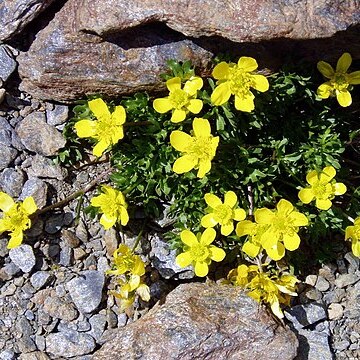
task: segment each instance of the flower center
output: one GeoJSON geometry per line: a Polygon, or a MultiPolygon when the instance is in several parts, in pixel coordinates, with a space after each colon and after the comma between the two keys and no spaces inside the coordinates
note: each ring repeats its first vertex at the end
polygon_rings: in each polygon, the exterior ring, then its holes
{"type": "Polygon", "coordinates": [[[333,85],[336,90],[341,91],[345,89],[349,86],[349,84],[346,78],[346,74],[342,73],[335,73],[334,77],[332,80],[333,85]]]}
{"type": "Polygon", "coordinates": [[[118,132],[118,125],[113,120],[111,117],[103,117],[98,119],[96,123],[96,137],[100,140],[106,140],[110,142],[111,143],[112,136],[113,134],[118,132]]]}
{"type": "Polygon", "coordinates": [[[209,254],[210,255],[208,247],[201,244],[198,244],[191,247],[190,251],[192,258],[196,261],[200,261],[200,262],[204,261],[209,258],[209,254]]]}
{"type": "Polygon", "coordinates": [[[30,224],[30,221],[28,216],[24,211],[19,205],[20,204],[17,204],[11,208],[5,215],[4,219],[8,225],[9,231],[11,228],[11,231],[18,230],[24,230],[28,228],[30,224]]]}
{"type": "Polygon", "coordinates": [[[230,69],[230,89],[233,94],[235,94],[240,97],[243,97],[247,95],[249,91],[249,89],[252,83],[252,77],[250,73],[245,71],[241,69],[236,66],[234,66],[234,67],[230,69]]]}
{"type": "Polygon", "coordinates": [[[218,205],[214,210],[214,216],[215,220],[219,222],[221,224],[225,224],[229,222],[233,217],[233,211],[228,205],[222,204],[220,205],[218,205]]]}
{"type": "Polygon", "coordinates": [[[180,89],[177,89],[169,93],[169,100],[171,101],[173,108],[180,109],[185,106],[188,102],[189,100],[189,96],[184,90],[180,89]]]}
{"type": "Polygon", "coordinates": [[[189,146],[187,152],[195,157],[199,159],[206,159],[210,160],[215,156],[212,144],[212,140],[213,136],[199,136],[201,137],[196,137],[192,138],[192,142],[189,146]]]}
{"type": "Polygon", "coordinates": [[[284,232],[290,224],[287,225],[287,224],[289,221],[285,216],[277,214],[279,215],[275,216],[273,223],[273,225],[277,231],[282,232],[284,232]]]}
{"type": "Polygon", "coordinates": [[[319,182],[315,184],[314,184],[312,188],[316,198],[325,199],[327,199],[329,196],[330,195],[328,187],[329,183],[319,182]]]}

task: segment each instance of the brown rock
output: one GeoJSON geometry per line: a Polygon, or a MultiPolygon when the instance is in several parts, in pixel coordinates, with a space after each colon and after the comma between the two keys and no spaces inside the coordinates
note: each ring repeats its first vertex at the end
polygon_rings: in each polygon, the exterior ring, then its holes
{"type": "Polygon", "coordinates": [[[243,360],[264,359],[268,360],[283,359],[293,359],[296,355],[298,343],[294,334],[288,329],[277,324],[272,317],[253,300],[238,289],[234,287],[213,284],[193,283],[180,285],[168,295],[164,304],[156,306],[141,319],[125,327],[115,330],[107,340],[105,345],[91,358],[95,360],[107,359],[118,360],[122,359],[163,360],[173,359],[182,360],[189,359],[243,360]]]}
{"type": "Polygon", "coordinates": [[[4,0],[0,2],[0,41],[6,40],[10,38],[14,35],[18,33],[31,21],[40,13],[51,4],[55,0],[4,0]]]}
{"type": "Polygon", "coordinates": [[[74,306],[69,302],[66,302],[62,300],[58,297],[47,297],[44,302],[43,309],[47,314],[54,318],[58,318],[67,321],[71,321],[77,318],[78,317],[78,313],[74,306]]]}

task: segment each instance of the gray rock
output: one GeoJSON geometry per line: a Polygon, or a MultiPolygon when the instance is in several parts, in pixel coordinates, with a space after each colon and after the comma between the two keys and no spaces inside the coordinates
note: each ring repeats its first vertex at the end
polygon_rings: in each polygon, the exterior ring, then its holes
{"type": "Polygon", "coordinates": [[[66,143],[66,141],[60,132],[54,127],[46,123],[45,118],[45,114],[41,112],[34,112],[25,117],[16,127],[15,130],[21,141],[27,150],[29,150],[41,155],[48,156],[52,156],[57,154],[58,150],[64,147],[66,143]]]}
{"type": "Polygon", "coordinates": [[[351,268],[355,271],[359,269],[360,259],[353,254],[352,252],[347,252],[344,257],[349,263],[349,268],[351,268]]]}
{"type": "Polygon", "coordinates": [[[285,316],[288,320],[292,322],[292,323],[296,329],[300,329],[309,325],[311,325],[324,320],[327,319],[326,311],[322,304],[314,303],[309,303],[311,304],[299,305],[295,306],[288,310],[284,312],[285,316]]]}
{"type": "Polygon", "coordinates": [[[65,244],[72,248],[76,248],[80,245],[80,241],[77,237],[72,231],[65,229],[64,228],[61,232],[61,237],[65,244]]]}
{"type": "Polygon", "coordinates": [[[49,334],[46,338],[46,352],[56,357],[63,357],[67,358],[72,357],[79,356],[91,353],[95,348],[96,345],[94,339],[90,335],[69,330],[66,333],[62,332],[49,334]]]}
{"type": "Polygon", "coordinates": [[[328,316],[330,320],[340,319],[343,315],[343,307],[341,304],[333,303],[328,307],[328,316]]]}
{"type": "Polygon", "coordinates": [[[297,351],[297,342],[296,337],[288,328],[277,325],[272,317],[252,299],[235,287],[213,284],[193,283],[180,285],[167,296],[164,304],[155,306],[146,314],[135,322],[111,332],[102,348],[94,354],[94,359],[100,360],[105,359],[120,360],[141,358],[150,360],[171,359],[225,359],[229,360],[242,359],[246,360],[255,359],[277,360],[294,359],[297,351]]]}
{"type": "Polygon", "coordinates": [[[360,277],[359,275],[355,274],[340,274],[335,280],[335,286],[339,288],[343,288],[350,285],[354,284],[359,281],[360,277]]]}
{"type": "Polygon", "coordinates": [[[30,281],[33,287],[38,290],[47,285],[53,278],[52,274],[46,271],[38,271],[31,276],[30,281]]]}
{"type": "Polygon", "coordinates": [[[54,318],[55,318],[67,321],[71,321],[77,318],[78,317],[78,313],[76,309],[74,308],[73,304],[64,300],[63,300],[56,296],[52,296],[45,299],[43,307],[43,310],[49,315],[54,318]]]}
{"type": "MultiPolygon", "coordinates": [[[[17,64],[13,57],[12,53],[7,45],[0,45],[0,77],[3,82],[6,82],[15,70],[17,66],[17,64]]],[[[1,4],[0,6],[0,14],[1,12],[1,4]]],[[[1,24],[1,19],[0,22],[1,24]]]]}
{"type": "Polygon", "coordinates": [[[190,279],[194,277],[194,272],[191,266],[184,268],[179,267],[175,262],[176,254],[176,250],[171,250],[168,243],[160,239],[158,235],[151,235],[150,241],[151,245],[150,259],[153,267],[157,269],[162,277],[166,279],[174,278],[175,279],[190,279]]]}
{"type": "Polygon", "coordinates": [[[90,313],[95,310],[100,304],[102,297],[102,293],[104,285],[105,279],[104,274],[97,271],[90,270],[88,271],[83,271],[80,276],[73,279],[69,281],[66,285],[66,287],[73,301],[80,312],[85,313],[90,313]]]}
{"type": "Polygon", "coordinates": [[[100,343],[100,339],[105,330],[106,325],[107,323],[107,319],[105,315],[101,314],[94,314],[89,320],[91,326],[91,330],[86,333],[90,335],[97,341],[95,342],[100,343]]]}
{"type": "Polygon", "coordinates": [[[18,33],[32,20],[42,11],[55,0],[2,0],[0,4],[0,40],[6,40],[10,38],[14,35],[18,33]]]}
{"type": "Polygon", "coordinates": [[[11,277],[12,277],[19,273],[20,272],[20,268],[13,262],[9,262],[11,263],[5,265],[4,267],[4,271],[11,277]]]}
{"type": "Polygon", "coordinates": [[[315,286],[319,291],[323,292],[327,291],[330,287],[330,285],[328,281],[321,276],[318,276],[315,286]]]}
{"type": "Polygon", "coordinates": [[[77,322],[77,330],[80,332],[86,332],[90,330],[91,328],[91,326],[89,322],[85,317],[82,321],[77,322]]]}
{"type": "Polygon", "coordinates": [[[350,344],[351,343],[347,340],[344,340],[340,341],[334,342],[333,346],[334,348],[337,352],[341,352],[349,348],[350,344]]]}
{"type": "Polygon", "coordinates": [[[310,331],[305,329],[298,329],[298,333],[297,335],[299,342],[298,352],[296,360],[329,360],[333,359],[333,355],[330,348],[329,343],[328,335],[326,333],[314,331],[310,331]]]}
{"type": "Polygon", "coordinates": [[[28,245],[24,244],[12,249],[10,249],[9,254],[10,258],[14,264],[18,266],[24,273],[27,273],[31,271],[35,265],[36,261],[33,251],[32,247],[28,245]]]}
{"type": "Polygon", "coordinates": [[[67,170],[59,165],[54,163],[52,160],[40,155],[36,155],[32,158],[31,166],[27,171],[29,177],[48,178],[52,178],[60,180],[64,180],[67,175],[67,170]]]}
{"type": "Polygon", "coordinates": [[[69,113],[69,109],[67,106],[63,105],[54,105],[56,106],[52,109],[47,109],[46,114],[47,123],[54,126],[64,124],[68,118],[69,113]]]}
{"type": "Polygon", "coordinates": [[[2,170],[6,168],[13,162],[16,157],[18,153],[19,152],[15,149],[14,149],[11,147],[1,144],[0,145],[0,155],[1,153],[0,160],[0,170],[2,170]]]}
{"type": "Polygon", "coordinates": [[[45,231],[50,234],[54,234],[61,230],[61,228],[63,225],[63,221],[64,217],[63,213],[61,213],[59,214],[52,215],[46,220],[45,227],[45,231]]]}
{"type": "Polygon", "coordinates": [[[0,117],[0,144],[2,144],[6,146],[11,146],[12,144],[12,135],[13,129],[11,125],[9,123],[4,117],[0,117]]]}
{"type": "MultiPolygon", "coordinates": [[[[49,360],[50,358],[43,352],[42,352],[43,350],[39,351],[35,351],[30,353],[22,354],[19,356],[19,360],[49,360]]],[[[38,346],[39,350],[41,349],[38,346]]]]}
{"type": "Polygon", "coordinates": [[[74,258],[73,249],[70,247],[66,245],[61,247],[59,263],[64,266],[67,267],[73,264],[74,258]]]}
{"type": "Polygon", "coordinates": [[[36,204],[37,204],[38,208],[42,208],[46,205],[47,199],[47,192],[48,188],[46,183],[45,182],[41,180],[36,178],[32,178],[32,179],[27,180],[24,185],[22,191],[20,195],[19,200],[23,200],[27,197],[31,196],[33,197],[36,204]]]}
{"type": "Polygon", "coordinates": [[[0,176],[0,189],[5,192],[12,197],[16,198],[20,195],[23,185],[25,181],[25,177],[22,171],[20,170],[16,170],[12,168],[7,168],[5,169],[4,169],[0,176]]]}
{"type": "Polygon", "coordinates": [[[116,231],[114,228],[110,228],[110,229],[105,231],[103,239],[105,243],[106,251],[108,257],[110,258],[112,257],[114,252],[118,247],[118,240],[117,236],[116,231]]]}
{"type": "Polygon", "coordinates": [[[0,359],[3,360],[14,360],[15,358],[15,352],[11,350],[4,350],[0,352],[0,359]]]}
{"type": "Polygon", "coordinates": [[[104,273],[111,268],[110,267],[107,259],[105,258],[107,257],[101,257],[98,259],[97,266],[97,270],[103,273],[104,273]]]}

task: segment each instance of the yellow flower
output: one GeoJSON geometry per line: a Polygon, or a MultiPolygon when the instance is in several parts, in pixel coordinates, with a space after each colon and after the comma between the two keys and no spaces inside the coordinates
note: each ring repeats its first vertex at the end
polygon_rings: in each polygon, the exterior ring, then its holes
{"type": "Polygon", "coordinates": [[[185,245],[184,249],[185,251],[176,257],[176,262],[181,268],[186,267],[192,264],[196,275],[200,277],[205,277],[208,273],[208,267],[212,260],[218,262],[222,261],[226,255],[224,250],[210,244],[215,240],[216,232],[213,228],[208,228],[201,234],[199,233],[196,237],[190,230],[183,230],[180,235],[182,241],[185,245]]]}
{"type": "Polygon", "coordinates": [[[0,192],[0,210],[3,212],[2,217],[0,220],[0,235],[4,232],[10,232],[10,240],[7,246],[8,249],[14,248],[18,246],[22,243],[23,239],[23,231],[30,228],[31,224],[30,215],[34,213],[37,209],[37,206],[34,200],[31,196],[24,199],[24,201],[16,203],[14,201],[10,196],[3,192],[0,192]]]}
{"type": "Polygon", "coordinates": [[[304,188],[299,191],[298,196],[301,201],[306,204],[310,203],[314,198],[316,202],[315,204],[318,209],[324,210],[328,210],[332,205],[331,200],[337,195],[343,195],[347,190],[346,186],[342,183],[337,183],[333,179],[336,174],[336,170],[332,166],[328,166],[323,169],[320,173],[318,171],[314,170],[308,173],[306,177],[307,182],[310,184],[310,187],[304,188]]]}
{"type": "Polygon", "coordinates": [[[298,281],[294,276],[286,274],[281,276],[276,272],[271,273],[266,271],[265,267],[260,271],[258,267],[254,265],[247,266],[245,265],[241,265],[229,272],[228,279],[233,285],[241,287],[248,290],[248,295],[258,302],[261,303],[269,304],[273,313],[279,318],[283,318],[284,316],[280,306],[281,303],[289,306],[290,296],[297,296],[295,289],[296,284],[298,281]]]}
{"type": "Polygon", "coordinates": [[[288,201],[282,198],[277,205],[276,210],[272,210],[265,208],[256,210],[254,214],[256,223],[260,225],[264,225],[268,226],[261,236],[260,242],[262,247],[265,249],[270,258],[276,261],[282,258],[285,254],[285,249],[292,251],[298,248],[300,244],[300,238],[297,233],[299,231],[299,227],[308,225],[308,220],[305,215],[295,210],[292,204],[288,201]]]}
{"type": "Polygon", "coordinates": [[[352,101],[351,95],[349,91],[351,85],[355,85],[360,84],[360,71],[356,71],[348,74],[347,73],[352,61],[351,55],[348,53],[344,53],[338,60],[335,72],[331,65],[326,62],[322,61],[318,62],[317,67],[324,77],[330,80],[317,87],[317,93],[319,97],[325,99],[331,96],[336,96],[338,102],[342,107],[346,107],[351,105],[352,101]]]}
{"type": "Polygon", "coordinates": [[[265,76],[253,73],[258,67],[256,60],[250,57],[241,57],[237,64],[222,62],[215,66],[212,75],[217,81],[217,86],[214,90],[211,96],[211,100],[214,105],[221,105],[227,102],[232,94],[235,95],[235,109],[246,112],[251,112],[254,108],[254,96],[250,89],[253,88],[261,92],[267,91],[269,87],[269,83],[265,76]]]}
{"type": "Polygon", "coordinates": [[[234,229],[233,220],[240,221],[245,219],[246,215],[245,210],[236,207],[237,203],[237,198],[236,194],[232,191],[227,191],[224,197],[224,204],[216,195],[209,193],[205,194],[205,201],[209,207],[210,213],[204,216],[201,220],[201,225],[206,228],[213,227],[218,224],[222,225],[221,226],[221,235],[227,236],[232,233],[234,229]]]}
{"type": "Polygon", "coordinates": [[[106,230],[114,226],[116,222],[120,222],[122,225],[126,225],[129,220],[125,198],[121,191],[111,188],[110,186],[104,185],[102,188],[103,193],[91,199],[91,205],[95,207],[99,207],[102,214],[100,222],[106,230]]]}
{"type": "Polygon", "coordinates": [[[98,120],[91,120],[87,119],[78,121],[75,125],[75,129],[79,138],[91,138],[95,139],[97,143],[93,150],[93,154],[99,158],[107,148],[115,144],[124,137],[123,124],[125,123],[126,117],[125,109],[121,106],[116,106],[114,111],[111,114],[106,104],[102,99],[98,98],[88,102],[88,106],[97,119],[98,120]]]}
{"type": "Polygon", "coordinates": [[[203,106],[203,101],[196,99],[197,91],[201,89],[203,85],[203,80],[199,77],[196,76],[189,79],[184,85],[183,89],[181,89],[181,81],[180,77],[175,77],[167,81],[166,84],[169,91],[169,96],[164,98],[154,99],[153,106],[156,111],[160,113],[165,113],[172,110],[171,122],[177,123],[184,120],[188,112],[198,114],[201,110],[203,106]]]}
{"type": "Polygon", "coordinates": [[[352,251],[355,256],[360,257],[360,217],[358,217],[354,220],[354,224],[355,225],[346,227],[345,234],[345,239],[347,240],[351,240],[352,244],[352,251]]]}
{"type": "Polygon", "coordinates": [[[211,161],[215,155],[219,141],[219,137],[212,136],[211,132],[211,128],[208,120],[200,118],[195,118],[192,125],[194,136],[191,136],[181,131],[173,131],[170,135],[170,143],[175,149],[183,153],[183,156],[176,160],[173,166],[173,171],[178,174],[181,174],[189,171],[193,169],[198,169],[197,177],[202,178],[211,170],[211,161]]]}

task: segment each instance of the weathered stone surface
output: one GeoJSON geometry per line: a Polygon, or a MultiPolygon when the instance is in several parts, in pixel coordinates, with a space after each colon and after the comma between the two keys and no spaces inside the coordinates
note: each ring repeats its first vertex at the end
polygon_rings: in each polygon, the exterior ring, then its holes
{"type": "Polygon", "coordinates": [[[65,146],[66,141],[60,132],[54,127],[46,123],[45,118],[45,114],[41,112],[34,112],[25,117],[16,127],[16,132],[26,149],[45,156],[51,156],[56,155],[59,149],[65,146]]]}
{"type": "Polygon", "coordinates": [[[333,359],[333,355],[330,348],[329,343],[328,335],[323,332],[311,331],[304,329],[298,329],[299,349],[298,354],[295,360],[318,360],[333,359]]]}
{"type": "Polygon", "coordinates": [[[297,342],[295,335],[289,330],[276,324],[274,320],[253,300],[234,287],[211,284],[192,283],[180,285],[168,295],[164,304],[155,306],[149,313],[136,322],[114,331],[105,344],[93,357],[94,360],[109,359],[115,360],[140,358],[144,360],[171,359],[217,359],[237,360],[264,359],[292,359],[296,356],[297,342]]]}
{"type": "Polygon", "coordinates": [[[13,169],[14,168],[8,168],[3,170],[3,171],[0,175],[0,189],[5,192],[12,197],[17,197],[20,195],[23,185],[25,181],[25,177],[22,171],[13,169]]]}
{"type": "Polygon", "coordinates": [[[29,177],[48,178],[54,178],[59,180],[63,180],[67,175],[67,170],[59,165],[54,163],[52,160],[40,155],[35,155],[32,159],[32,165],[27,171],[29,177]]]}
{"type": "Polygon", "coordinates": [[[10,250],[9,254],[10,258],[22,271],[26,273],[30,272],[35,265],[36,261],[33,251],[32,247],[29,245],[24,244],[10,250]]]}
{"type": "MultiPolygon", "coordinates": [[[[234,50],[234,42],[245,43],[281,39],[309,39],[329,37],[336,33],[360,22],[359,4],[357,0],[346,0],[342,2],[321,0],[315,2],[281,0],[254,1],[250,0],[243,1],[231,0],[225,2],[208,0],[186,1],[155,0],[147,1],[106,0],[101,2],[90,0],[69,0],[49,25],[38,34],[29,51],[18,56],[19,72],[23,79],[22,88],[36,97],[61,101],[71,101],[92,93],[102,93],[113,97],[126,93],[143,90],[154,91],[164,87],[158,75],[165,70],[166,59],[190,60],[201,69],[206,69],[213,51],[234,50]],[[191,41],[184,36],[194,37],[191,41]]],[[[292,50],[280,44],[275,52],[273,43],[267,45],[268,58],[274,58],[274,53],[281,59],[294,49],[300,51],[304,44],[292,44],[292,50]]],[[[305,53],[317,54],[316,59],[329,53],[319,46],[309,43],[305,53]]],[[[360,46],[353,43],[351,49],[353,56],[360,56],[360,46]]],[[[252,55],[255,46],[247,46],[246,53],[252,55]]],[[[344,40],[339,42],[344,51],[344,40]]],[[[336,49],[335,42],[331,42],[331,47],[336,49]]],[[[264,59],[261,66],[268,65],[264,59]]],[[[256,51],[264,48],[263,43],[256,51]]],[[[341,50],[336,50],[337,58],[341,50]]],[[[328,50],[330,42],[326,42],[328,50]]]]}
{"type": "Polygon", "coordinates": [[[20,195],[19,200],[23,200],[27,197],[31,196],[33,197],[36,204],[37,204],[38,208],[43,208],[46,204],[47,196],[47,192],[48,188],[46,183],[40,179],[34,178],[30,178],[32,179],[27,180],[24,185],[22,191],[20,195]]]}
{"type": "Polygon", "coordinates": [[[0,170],[2,170],[8,167],[8,166],[16,157],[18,153],[17,150],[5,145],[1,144],[0,145],[0,155],[1,153],[0,160],[0,170]]]}
{"type": "Polygon", "coordinates": [[[77,311],[74,307],[70,302],[66,302],[61,299],[57,297],[50,297],[44,300],[43,310],[52,317],[54,318],[58,318],[67,321],[71,321],[78,317],[78,313],[77,311]]]}
{"type": "Polygon", "coordinates": [[[105,279],[104,274],[97,271],[90,270],[82,272],[80,277],[77,277],[69,281],[66,285],[66,287],[69,292],[71,297],[79,311],[85,313],[89,313],[95,310],[99,305],[101,301],[102,297],[102,292],[104,285],[105,279]]]}
{"type": "MultiPolygon", "coordinates": [[[[17,64],[13,57],[12,53],[9,48],[5,45],[1,45],[0,48],[0,79],[5,82],[7,81],[10,76],[15,70],[17,66],[17,64]]],[[[1,3],[0,5],[0,24],[2,20],[1,17],[1,3]]],[[[0,34],[1,32],[1,27],[0,25],[0,34]]]]}
{"type": "Polygon", "coordinates": [[[19,32],[44,9],[51,4],[55,0],[4,0],[0,2],[0,40],[5,40],[10,38],[15,34],[19,32]]]}

